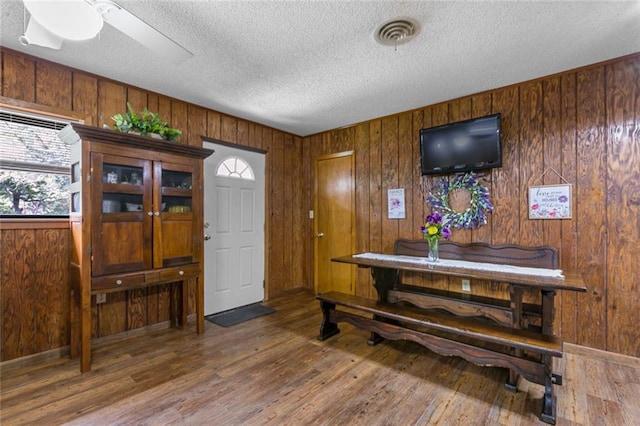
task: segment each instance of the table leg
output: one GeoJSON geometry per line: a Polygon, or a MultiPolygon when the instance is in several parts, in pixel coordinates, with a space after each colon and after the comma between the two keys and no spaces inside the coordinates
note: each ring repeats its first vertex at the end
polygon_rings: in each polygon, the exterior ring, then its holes
{"type": "MultiPolygon", "coordinates": [[[[524,290],[524,288],[514,285],[509,285],[510,307],[512,314],[512,328],[517,329],[522,329],[522,301],[524,290]]],[[[516,392],[519,375],[515,370],[509,370],[509,376],[504,388],[511,392],[516,392]]],[[[523,353],[522,349],[511,350],[515,356],[522,357],[523,353]]]]}
{"type": "MultiPolygon", "coordinates": [[[[388,291],[394,288],[400,277],[400,270],[395,269],[372,267],[371,272],[373,280],[373,284],[377,292],[379,302],[386,302],[388,299],[388,291]]],[[[371,332],[370,337],[367,342],[369,345],[374,346],[383,341],[385,339],[375,332],[371,332]]],[[[385,319],[377,318],[374,314],[374,319],[381,321],[385,321],[385,319]]]]}
{"type": "Polygon", "coordinates": [[[542,403],[542,410],[540,416],[541,420],[547,423],[555,425],[556,423],[556,412],[557,400],[553,390],[553,386],[555,379],[552,371],[552,357],[543,354],[542,361],[545,366],[545,388],[542,403]]]}
{"type": "MultiPolygon", "coordinates": [[[[541,360],[545,366],[545,390],[543,398],[543,402],[542,411],[540,415],[540,419],[545,422],[551,424],[556,424],[556,398],[553,391],[553,384],[562,384],[562,375],[552,373],[553,360],[552,356],[544,355],[541,360]]],[[[553,325],[555,314],[554,301],[556,290],[542,289],[542,333],[550,336],[554,334],[553,325]]]]}
{"type": "Polygon", "coordinates": [[[555,315],[554,302],[555,294],[556,294],[555,290],[544,289],[541,291],[542,295],[542,333],[550,336],[554,334],[553,325],[555,315]]]}
{"type": "Polygon", "coordinates": [[[387,301],[388,291],[394,288],[399,278],[399,270],[395,269],[372,267],[371,272],[373,280],[373,284],[376,289],[378,296],[378,301],[385,302],[387,301]]]}

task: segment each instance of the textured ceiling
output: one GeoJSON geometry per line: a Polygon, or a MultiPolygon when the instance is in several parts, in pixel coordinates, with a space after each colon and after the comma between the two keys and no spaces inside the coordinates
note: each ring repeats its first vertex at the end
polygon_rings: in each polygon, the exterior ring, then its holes
{"type": "Polygon", "coordinates": [[[18,38],[24,31],[23,5],[21,0],[0,0],[0,44],[9,48],[303,136],[511,84],[640,51],[640,1],[435,1],[316,1],[116,0],[119,4],[194,53],[194,57],[175,66],[106,24],[98,38],[82,42],[65,42],[60,51],[18,44],[18,38]],[[422,30],[414,40],[395,49],[377,44],[373,35],[376,28],[386,20],[408,16],[419,22],[422,30]]]}

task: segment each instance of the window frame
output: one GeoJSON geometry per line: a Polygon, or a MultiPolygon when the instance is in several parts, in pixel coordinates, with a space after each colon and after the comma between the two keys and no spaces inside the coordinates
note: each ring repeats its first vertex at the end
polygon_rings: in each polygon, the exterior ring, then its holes
{"type": "MultiPolygon", "coordinates": [[[[18,100],[0,96],[0,110],[6,111],[12,113],[36,116],[40,117],[45,120],[70,121],[88,125],[92,125],[94,121],[91,115],[35,103],[18,100]]],[[[69,214],[65,215],[1,215],[0,220],[3,224],[3,228],[8,228],[6,225],[11,223],[18,225],[28,222],[45,220],[53,223],[61,221],[68,222],[69,214]]],[[[32,165],[28,165],[31,166],[19,169],[21,170],[37,172],[41,171],[49,173],[55,168],[57,172],[62,172],[65,167],[45,166],[40,170],[32,165]]],[[[4,168],[16,170],[17,163],[9,163],[9,167],[4,168]]]]}
{"type": "Polygon", "coordinates": [[[255,182],[256,180],[255,173],[249,161],[238,155],[229,155],[219,161],[216,167],[215,172],[215,176],[217,177],[243,180],[255,182]],[[234,170],[230,170],[226,163],[226,162],[231,159],[235,160],[236,167],[238,160],[242,162],[246,167],[242,170],[243,174],[245,170],[249,170],[251,177],[249,178],[245,177],[237,171],[237,168],[234,168],[234,170]],[[219,173],[222,164],[229,170],[230,174],[226,175],[219,173]]]}

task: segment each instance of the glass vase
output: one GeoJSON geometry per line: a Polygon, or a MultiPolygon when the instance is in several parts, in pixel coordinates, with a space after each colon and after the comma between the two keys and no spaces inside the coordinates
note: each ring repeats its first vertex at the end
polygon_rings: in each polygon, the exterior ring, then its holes
{"type": "Polygon", "coordinates": [[[439,239],[437,238],[430,238],[426,241],[428,241],[428,261],[432,262],[436,262],[439,260],[438,243],[439,239]]]}

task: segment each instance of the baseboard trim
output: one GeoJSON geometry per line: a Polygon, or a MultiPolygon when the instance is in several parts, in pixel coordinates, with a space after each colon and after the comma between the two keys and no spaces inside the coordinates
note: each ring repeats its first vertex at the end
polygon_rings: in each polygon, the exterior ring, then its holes
{"type": "Polygon", "coordinates": [[[640,370],[640,358],[631,356],[630,355],[620,354],[603,350],[564,342],[564,348],[566,353],[586,356],[591,358],[605,360],[608,362],[613,362],[621,365],[630,366],[640,370]]]}
{"type": "Polygon", "coordinates": [[[0,374],[1,374],[10,370],[23,368],[33,366],[52,359],[56,359],[64,357],[69,357],[69,345],[63,347],[49,350],[1,362],[0,363],[0,374]]]}
{"type": "MultiPolygon", "coordinates": [[[[48,360],[70,356],[70,345],[66,346],[5,361],[0,362],[0,374],[4,371],[11,369],[17,369],[27,367],[41,363],[48,360]]],[[[171,328],[171,321],[164,321],[155,324],[103,337],[92,339],[92,348],[97,348],[127,340],[134,337],[157,331],[171,328]]],[[[187,328],[191,323],[195,324],[196,320],[196,314],[194,313],[187,316],[187,328]]]]}

